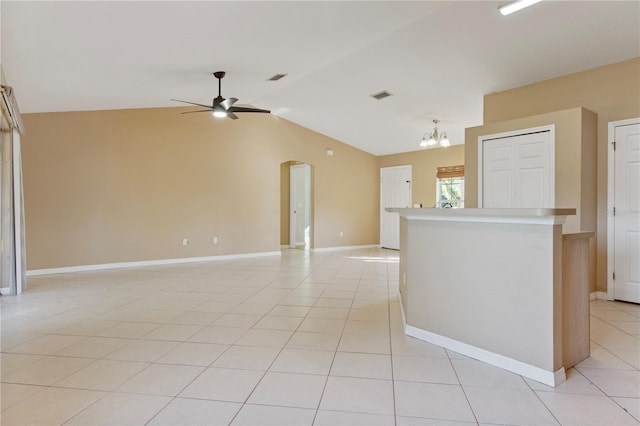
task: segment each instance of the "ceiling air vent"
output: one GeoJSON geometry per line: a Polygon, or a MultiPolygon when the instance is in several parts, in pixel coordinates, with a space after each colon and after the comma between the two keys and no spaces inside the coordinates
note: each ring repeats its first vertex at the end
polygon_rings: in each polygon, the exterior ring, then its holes
{"type": "Polygon", "coordinates": [[[390,96],[392,96],[393,95],[385,90],[382,91],[371,95],[370,96],[378,100],[381,100],[390,96]]]}
{"type": "Polygon", "coordinates": [[[281,79],[287,75],[288,74],[276,74],[273,76],[266,80],[269,81],[277,81],[281,79]]]}

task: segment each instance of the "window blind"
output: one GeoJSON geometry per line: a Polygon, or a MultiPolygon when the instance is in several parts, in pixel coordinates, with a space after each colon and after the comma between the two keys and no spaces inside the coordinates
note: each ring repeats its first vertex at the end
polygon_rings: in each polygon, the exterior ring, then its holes
{"type": "Polygon", "coordinates": [[[436,176],[438,179],[453,178],[459,178],[464,177],[464,165],[456,165],[458,166],[453,166],[437,167],[437,172],[436,176]]]}

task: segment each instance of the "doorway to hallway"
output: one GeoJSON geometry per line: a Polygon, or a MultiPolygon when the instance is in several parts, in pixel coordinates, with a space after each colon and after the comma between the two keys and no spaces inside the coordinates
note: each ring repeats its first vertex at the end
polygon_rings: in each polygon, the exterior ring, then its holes
{"type": "Polygon", "coordinates": [[[309,249],[310,237],[310,217],[311,213],[310,209],[311,169],[308,164],[298,164],[290,166],[290,227],[289,244],[290,248],[296,248],[309,249]]]}
{"type": "Polygon", "coordinates": [[[281,246],[295,249],[310,250],[313,246],[313,165],[297,161],[289,161],[281,164],[281,246]]]}

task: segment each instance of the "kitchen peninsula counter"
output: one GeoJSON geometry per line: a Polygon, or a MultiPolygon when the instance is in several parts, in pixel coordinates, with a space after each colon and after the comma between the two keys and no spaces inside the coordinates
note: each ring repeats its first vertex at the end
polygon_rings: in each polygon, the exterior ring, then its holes
{"type": "Polygon", "coordinates": [[[576,209],[451,209],[387,208],[400,215],[400,268],[399,285],[406,334],[419,338],[555,387],[566,379],[565,370],[589,355],[588,244],[594,233],[574,233],[563,242],[562,226],[567,216],[575,214],[576,209]]]}

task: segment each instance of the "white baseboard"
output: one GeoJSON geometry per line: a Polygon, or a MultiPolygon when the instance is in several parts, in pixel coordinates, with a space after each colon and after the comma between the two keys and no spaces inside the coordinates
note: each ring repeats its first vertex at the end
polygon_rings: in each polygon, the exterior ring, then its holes
{"type": "Polygon", "coordinates": [[[595,291],[597,292],[591,292],[590,295],[589,299],[590,301],[599,300],[609,300],[608,297],[607,292],[595,291]]]}
{"type": "Polygon", "coordinates": [[[56,274],[76,272],[92,271],[114,269],[178,264],[240,259],[271,256],[281,256],[281,251],[267,252],[249,253],[225,255],[183,258],[125,262],[103,264],[83,265],[66,267],[30,270],[25,271],[27,276],[32,276],[56,274]]]}
{"type": "Polygon", "coordinates": [[[315,248],[311,249],[311,251],[316,252],[327,252],[334,251],[351,250],[371,248],[379,248],[379,245],[375,244],[373,245],[363,245],[345,246],[329,247],[319,248],[315,248]]]}
{"type": "Polygon", "coordinates": [[[481,348],[440,335],[408,325],[405,328],[405,334],[451,350],[489,364],[523,376],[553,387],[557,386],[566,380],[566,374],[563,366],[555,372],[550,371],[495,353],[486,350],[481,348]]]}
{"type": "Polygon", "coordinates": [[[566,374],[563,366],[555,372],[545,370],[541,368],[498,354],[453,339],[411,326],[406,323],[406,318],[401,296],[400,299],[400,305],[405,333],[407,335],[451,350],[489,364],[526,377],[550,386],[554,387],[562,383],[566,380],[566,374]]]}
{"type": "Polygon", "coordinates": [[[11,295],[11,293],[10,288],[6,287],[8,288],[0,288],[0,294],[3,295],[11,295]]]}
{"type": "Polygon", "coordinates": [[[406,320],[405,311],[403,303],[402,295],[399,291],[398,293],[399,298],[398,296],[400,306],[401,314],[402,319],[403,329],[406,330],[407,324],[406,320]]]}

